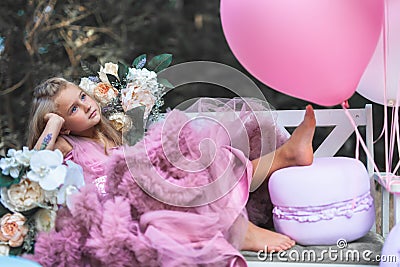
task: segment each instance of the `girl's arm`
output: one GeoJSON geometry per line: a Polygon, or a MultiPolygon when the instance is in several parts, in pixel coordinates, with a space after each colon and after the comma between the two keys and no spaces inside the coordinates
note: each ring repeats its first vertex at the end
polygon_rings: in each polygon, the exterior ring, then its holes
{"type": "Polygon", "coordinates": [[[47,123],[42,133],[34,147],[34,149],[39,150],[45,149],[54,150],[57,138],[60,133],[61,130],[64,123],[64,119],[60,116],[54,113],[49,113],[45,115],[45,120],[47,120],[47,123]]]}

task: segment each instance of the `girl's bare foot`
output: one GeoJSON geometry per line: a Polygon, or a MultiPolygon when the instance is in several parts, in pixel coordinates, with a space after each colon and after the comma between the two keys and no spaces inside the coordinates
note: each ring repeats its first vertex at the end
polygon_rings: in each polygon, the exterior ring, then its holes
{"type": "Polygon", "coordinates": [[[267,250],[267,252],[275,252],[289,249],[295,245],[295,241],[291,239],[287,236],[265,229],[259,227],[250,222],[249,221],[249,226],[246,235],[244,243],[241,249],[243,250],[254,251],[267,250]]]}
{"type": "Polygon", "coordinates": [[[279,152],[283,152],[283,157],[286,162],[285,166],[299,166],[310,165],[313,161],[313,153],[312,142],[315,130],[316,121],[313,109],[311,105],[306,106],[306,112],[304,118],[302,122],[295,130],[288,141],[282,146],[279,152]]]}

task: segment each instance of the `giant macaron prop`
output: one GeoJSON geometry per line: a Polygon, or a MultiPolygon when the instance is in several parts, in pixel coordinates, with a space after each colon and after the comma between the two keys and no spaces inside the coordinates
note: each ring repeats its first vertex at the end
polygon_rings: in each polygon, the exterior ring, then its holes
{"type": "Polygon", "coordinates": [[[315,158],[313,164],[309,166],[290,167],[279,170],[272,174],[269,181],[269,188],[271,200],[274,206],[273,213],[273,218],[276,231],[289,236],[301,245],[334,245],[340,238],[350,242],[364,236],[371,228],[375,221],[375,215],[374,202],[370,192],[370,181],[368,173],[365,167],[359,160],[343,157],[315,158]]]}

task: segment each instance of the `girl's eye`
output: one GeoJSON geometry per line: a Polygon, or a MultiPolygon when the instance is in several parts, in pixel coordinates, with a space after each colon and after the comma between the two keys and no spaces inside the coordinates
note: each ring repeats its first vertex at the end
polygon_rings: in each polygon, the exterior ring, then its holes
{"type": "Polygon", "coordinates": [[[71,112],[72,114],[76,112],[78,108],[75,106],[73,108],[72,106],[71,112]]]}
{"type": "Polygon", "coordinates": [[[86,99],[86,95],[84,93],[83,95],[82,93],[81,98],[82,101],[86,99]]]}

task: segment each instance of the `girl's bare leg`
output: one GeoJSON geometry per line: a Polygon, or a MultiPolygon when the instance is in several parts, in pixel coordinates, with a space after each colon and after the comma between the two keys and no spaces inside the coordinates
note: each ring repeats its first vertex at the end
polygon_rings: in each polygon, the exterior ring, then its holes
{"type": "MultiPolygon", "coordinates": [[[[286,167],[310,165],[313,161],[313,154],[312,141],[314,134],[316,122],[312,107],[309,104],[306,109],[306,113],[303,121],[295,130],[288,141],[274,152],[257,159],[252,162],[254,171],[252,185],[256,184],[257,187],[275,171],[286,167]]],[[[290,237],[261,228],[249,222],[249,226],[242,249],[254,251],[264,250],[266,245],[269,252],[274,251],[285,250],[290,248],[296,243],[290,237]]]]}
{"type": "Polygon", "coordinates": [[[313,153],[312,142],[314,134],[316,122],[313,109],[311,105],[306,106],[306,113],[302,122],[295,130],[287,142],[273,152],[270,153],[252,161],[253,169],[254,169],[252,183],[251,187],[258,186],[274,172],[285,167],[310,165],[313,161],[313,153]]]}

